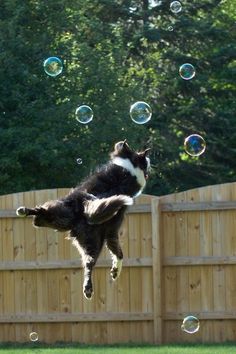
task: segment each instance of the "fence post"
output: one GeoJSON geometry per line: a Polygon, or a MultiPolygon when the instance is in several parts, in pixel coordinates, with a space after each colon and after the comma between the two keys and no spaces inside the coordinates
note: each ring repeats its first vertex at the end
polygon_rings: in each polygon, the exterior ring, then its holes
{"type": "Polygon", "coordinates": [[[157,345],[162,343],[162,289],[161,275],[162,271],[161,248],[161,236],[160,232],[161,214],[159,199],[158,197],[154,197],[151,202],[152,220],[152,259],[153,265],[152,263],[153,271],[153,313],[154,341],[157,345]]]}

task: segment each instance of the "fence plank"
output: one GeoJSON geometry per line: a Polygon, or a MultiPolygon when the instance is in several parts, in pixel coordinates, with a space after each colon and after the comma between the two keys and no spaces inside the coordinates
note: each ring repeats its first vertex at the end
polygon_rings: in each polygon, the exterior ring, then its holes
{"type": "MultiPolygon", "coordinates": [[[[142,279],[140,276],[140,271],[136,268],[130,268],[129,270],[130,276],[129,281],[131,285],[130,288],[130,298],[132,299],[130,302],[130,312],[134,312],[141,308],[142,304],[142,279]]],[[[129,257],[141,256],[140,229],[139,231],[140,222],[140,218],[138,214],[133,214],[128,218],[129,232],[129,257]]],[[[136,332],[140,339],[142,335],[141,331],[141,327],[137,324],[131,325],[129,331],[130,333],[130,337],[133,338],[136,332]]]]}
{"type": "Polygon", "coordinates": [[[153,301],[153,305],[154,323],[153,322],[154,329],[154,339],[155,343],[160,344],[162,343],[162,293],[162,266],[161,262],[162,252],[161,238],[160,229],[161,231],[160,209],[159,198],[153,198],[151,206],[152,206],[152,237],[153,259],[153,301]]]}

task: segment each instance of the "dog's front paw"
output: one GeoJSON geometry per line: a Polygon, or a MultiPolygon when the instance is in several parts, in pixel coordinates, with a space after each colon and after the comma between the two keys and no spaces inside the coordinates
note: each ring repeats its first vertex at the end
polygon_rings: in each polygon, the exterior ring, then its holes
{"type": "Polygon", "coordinates": [[[23,206],[19,207],[16,211],[16,214],[21,217],[23,217],[27,216],[27,212],[25,207],[23,206]]]}

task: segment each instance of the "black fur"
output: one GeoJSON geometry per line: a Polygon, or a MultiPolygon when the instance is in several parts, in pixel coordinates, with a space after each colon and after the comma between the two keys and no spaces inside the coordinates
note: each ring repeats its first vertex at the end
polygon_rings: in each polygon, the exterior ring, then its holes
{"type": "Polygon", "coordinates": [[[111,160],[74,189],[65,197],[57,200],[49,201],[42,205],[34,208],[19,207],[16,215],[23,216],[33,215],[33,222],[34,226],[51,228],[61,231],[69,231],[69,236],[81,254],[84,267],[84,281],[83,290],[86,298],[91,298],[93,291],[91,274],[102,248],[105,243],[110,251],[113,261],[111,272],[112,279],[116,280],[121,270],[121,263],[123,258],[123,254],[119,243],[118,232],[124,217],[127,206],[132,204],[132,198],[139,193],[145,185],[141,186],[136,176],[132,175],[132,171],[115,163],[115,158],[127,159],[141,174],[144,181],[147,176],[149,164],[146,157],[148,150],[138,153],[131,150],[126,141],[115,144],[114,150],[111,155],[111,160]]]}

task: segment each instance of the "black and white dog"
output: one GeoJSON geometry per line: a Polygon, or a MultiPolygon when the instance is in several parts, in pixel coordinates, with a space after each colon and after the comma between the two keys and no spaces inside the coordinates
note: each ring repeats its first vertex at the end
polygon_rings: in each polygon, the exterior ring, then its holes
{"type": "Polygon", "coordinates": [[[141,152],[136,152],[131,149],[125,140],[115,144],[114,150],[111,154],[111,158],[109,162],[100,168],[83,182],[75,188],[64,198],[47,202],[34,208],[20,207],[16,210],[17,215],[22,217],[26,216],[33,215],[33,225],[37,227],[47,227],[55,229],[59,231],[69,231],[69,236],[81,254],[84,268],[84,276],[83,291],[86,298],[90,299],[93,293],[92,278],[92,270],[95,265],[102,248],[105,243],[111,254],[113,261],[111,271],[112,280],[116,280],[120,274],[122,267],[123,254],[119,243],[118,232],[124,217],[127,206],[133,204],[133,198],[139,195],[145,187],[150,165],[150,161],[147,156],[149,149],[141,152]]]}

